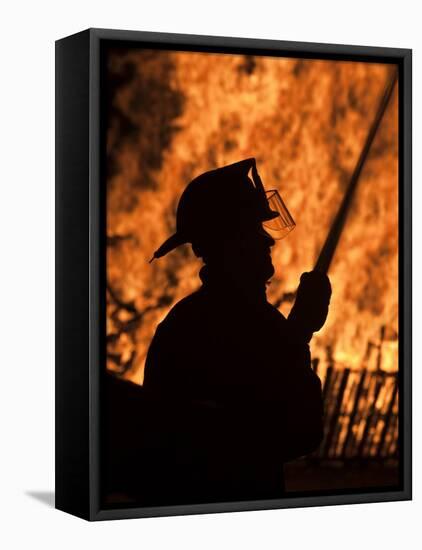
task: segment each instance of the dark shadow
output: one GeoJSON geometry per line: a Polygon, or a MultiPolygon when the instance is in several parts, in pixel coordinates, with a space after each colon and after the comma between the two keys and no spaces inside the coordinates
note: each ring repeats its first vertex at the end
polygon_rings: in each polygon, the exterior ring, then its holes
{"type": "Polygon", "coordinates": [[[55,492],[53,491],[26,491],[25,494],[30,497],[34,499],[51,508],[54,508],[55,504],[55,492]]]}

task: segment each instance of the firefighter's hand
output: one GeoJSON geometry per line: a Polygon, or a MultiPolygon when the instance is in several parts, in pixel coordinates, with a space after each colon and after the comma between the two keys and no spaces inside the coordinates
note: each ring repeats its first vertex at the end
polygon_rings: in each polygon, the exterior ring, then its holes
{"type": "Polygon", "coordinates": [[[326,274],[316,271],[312,271],[310,272],[306,272],[301,275],[299,288],[297,292],[308,294],[309,298],[319,297],[320,300],[329,304],[332,292],[331,285],[328,277],[326,274]]]}
{"type": "Polygon", "coordinates": [[[296,301],[288,318],[293,321],[306,332],[311,334],[321,329],[324,324],[328,314],[328,310],[332,291],[330,282],[326,274],[315,271],[306,272],[301,275],[299,286],[297,290],[296,301]]]}

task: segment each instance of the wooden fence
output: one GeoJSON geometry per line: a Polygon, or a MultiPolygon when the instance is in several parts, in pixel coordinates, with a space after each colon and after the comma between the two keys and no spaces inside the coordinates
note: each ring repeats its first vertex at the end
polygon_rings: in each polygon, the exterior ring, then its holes
{"type": "Polygon", "coordinates": [[[387,372],[381,369],[371,371],[364,368],[357,370],[346,368],[339,368],[332,365],[327,368],[323,376],[318,371],[318,361],[314,361],[314,368],[321,377],[323,384],[323,394],[325,414],[325,429],[324,438],[317,452],[313,454],[313,458],[326,459],[338,459],[343,460],[361,458],[381,459],[398,457],[398,381],[397,372],[387,372]]]}

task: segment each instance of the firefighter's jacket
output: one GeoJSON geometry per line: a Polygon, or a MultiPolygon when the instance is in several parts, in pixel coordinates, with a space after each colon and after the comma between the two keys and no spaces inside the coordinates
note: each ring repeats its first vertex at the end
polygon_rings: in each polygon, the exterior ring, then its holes
{"type": "Polygon", "coordinates": [[[321,327],[326,317],[331,289],[325,276],[305,274],[302,278],[296,303],[287,319],[265,299],[249,301],[227,286],[206,281],[199,290],[177,303],[157,328],[148,352],[145,370],[144,389],[150,403],[150,426],[149,441],[151,484],[158,490],[173,496],[178,503],[183,494],[187,501],[268,498],[280,496],[283,492],[282,463],[314,451],[322,439],[322,401],[320,380],[311,368],[309,341],[313,331],[321,327]]]}

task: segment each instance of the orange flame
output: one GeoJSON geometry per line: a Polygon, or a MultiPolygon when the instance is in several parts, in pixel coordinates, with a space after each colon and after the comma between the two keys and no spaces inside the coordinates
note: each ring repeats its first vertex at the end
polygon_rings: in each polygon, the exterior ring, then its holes
{"type": "MultiPolygon", "coordinates": [[[[312,268],[361,150],[386,80],[387,66],[379,64],[217,54],[137,50],[109,54],[109,79],[107,229],[109,244],[107,254],[107,306],[108,368],[142,384],[145,356],[155,328],[174,303],[200,286],[197,275],[200,264],[187,245],[150,265],[151,254],[174,229],[177,201],[186,184],[199,173],[252,156],[256,157],[264,186],[280,190],[298,227],[272,250],[276,272],[268,291],[269,302],[281,302],[280,310],[286,314],[293,303],[280,300],[284,293],[294,293],[301,273],[312,268]]],[[[398,111],[396,90],[385,114],[364,169],[350,215],[330,271],[333,294],[328,322],[312,341],[313,357],[319,357],[323,376],[329,355],[341,366],[379,368],[397,370],[398,306],[398,111]]]]}

